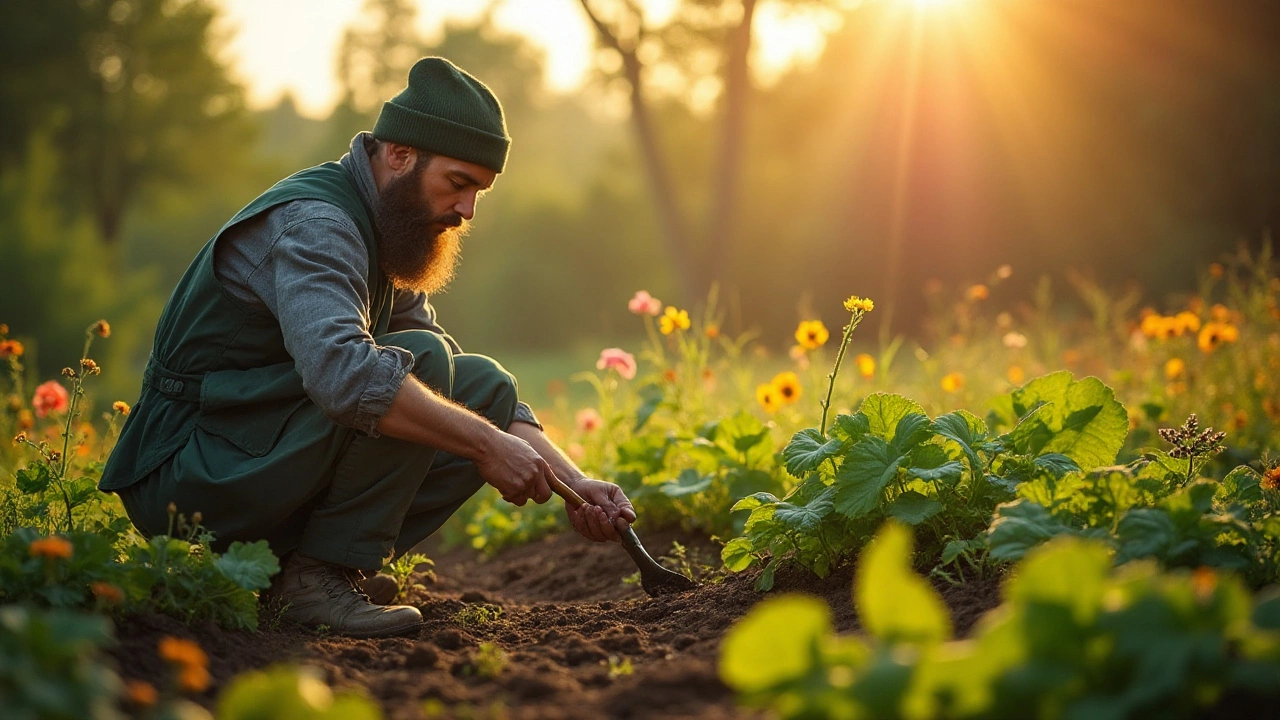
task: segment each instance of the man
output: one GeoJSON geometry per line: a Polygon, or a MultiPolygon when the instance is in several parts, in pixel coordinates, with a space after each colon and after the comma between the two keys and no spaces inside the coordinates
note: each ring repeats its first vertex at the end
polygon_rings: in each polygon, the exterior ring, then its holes
{"type": "Polygon", "coordinates": [[[198,511],[220,542],[266,538],[285,563],[269,592],[286,606],[285,618],[351,636],[372,637],[411,632],[422,623],[416,607],[375,605],[361,590],[361,581],[429,536],[486,482],[514,505],[547,502],[557,476],[589,502],[568,515],[577,532],[594,541],[614,540],[636,513],[617,485],[587,478],[545,435],[529,407],[518,401],[515,379],[489,357],[465,353],[439,326],[427,298],[451,279],[462,235],[480,197],[504,168],[509,141],[500,104],[485,85],[442,58],[423,58],[411,69],[406,88],[384,106],[372,132],[358,135],[341,161],[310,168],[281,181],[234,216],[199,253],[173,293],[160,319],[143,387],[102,476],[101,489],[118,493],[133,523],[147,536],[169,531],[172,503],[184,514],[198,511]]]}

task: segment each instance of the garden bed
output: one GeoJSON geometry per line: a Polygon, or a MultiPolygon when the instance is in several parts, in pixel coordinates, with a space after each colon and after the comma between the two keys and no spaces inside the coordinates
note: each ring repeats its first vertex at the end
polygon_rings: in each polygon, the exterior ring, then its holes
{"type": "MultiPolygon", "coordinates": [[[[166,669],[154,652],[159,637],[173,635],[197,640],[209,655],[214,684],[199,700],[209,704],[229,679],[243,671],[285,661],[319,666],[337,688],[361,688],[378,701],[389,718],[424,718],[424,704],[434,698],[445,716],[536,718],[721,718],[746,716],[717,676],[716,663],[722,636],[763,596],[751,588],[758,571],[733,575],[688,594],[649,599],[637,585],[622,582],[634,568],[616,544],[592,544],[573,534],[560,534],[486,558],[462,549],[437,556],[437,581],[413,592],[410,602],[421,609],[427,624],[416,636],[376,640],[356,640],[276,626],[265,612],[260,633],[225,632],[211,624],[188,626],[162,615],[134,618],[121,623],[115,656],[123,676],[164,685],[166,669]],[[476,668],[497,654],[480,646],[491,643],[507,657],[494,677],[484,677],[476,668]]],[[[852,568],[847,564],[822,581],[800,568],[779,573],[774,592],[800,591],[820,596],[832,606],[840,631],[858,627],[851,600],[852,568]]],[[[982,613],[998,604],[997,580],[941,587],[960,635],[967,632],[982,613]]],[[[690,559],[711,561],[715,548],[709,542],[686,542],[690,559]]],[[[645,542],[657,555],[677,537],[648,532],[645,542]]]]}

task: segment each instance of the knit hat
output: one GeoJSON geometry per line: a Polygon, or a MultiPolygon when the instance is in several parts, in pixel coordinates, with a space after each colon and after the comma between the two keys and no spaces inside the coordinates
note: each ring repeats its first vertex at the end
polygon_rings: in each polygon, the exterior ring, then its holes
{"type": "Polygon", "coordinates": [[[510,141],[499,102],[488,87],[444,58],[428,57],[419,60],[410,70],[407,87],[384,105],[373,130],[376,139],[408,145],[426,151],[481,165],[499,173],[503,170],[510,141]]]}

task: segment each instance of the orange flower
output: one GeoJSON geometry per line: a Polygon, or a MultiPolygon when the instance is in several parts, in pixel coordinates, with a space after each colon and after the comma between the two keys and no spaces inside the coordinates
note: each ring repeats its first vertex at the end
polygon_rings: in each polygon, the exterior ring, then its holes
{"type": "Polygon", "coordinates": [[[704,328],[704,335],[709,339],[717,339],[720,335],[720,330],[717,324],[711,323],[704,328]]]}
{"type": "Polygon", "coordinates": [[[159,641],[158,648],[160,657],[167,661],[186,666],[203,668],[207,666],[208,658],[206,654],[196,642],[171,636],[166,636],[159,641]]]}
{"type": "Polygon", "coordinates": [[[123,591],[117,586],[113,584],[99,581],[92,583],[90,587],[93,595],[107,604],[114,605],[120,604],[124,599],[123,591]]]}
{"type": "Polygon", "coordinates": [[[67,410],[69,403],[69,395],[67,391],[59,382],[50,380],[40,385],[36,388],[32,403],[37,417],[44,418],[51,412],[56,413],[61,413],[67,410]]]}
{"type": "Polygon", "coordinates": [[[1232,312],[1225,306],[1221,304],[1214,304],[1210,310],[1210,315],[1215,322],[1226,323],[1232,319],[1232,312]]]}
{"type": "Polygon", "coordinates": [[[1166,379],[1171,381],[1179,379],[1185,374],[1186,364],[1181,358],[1171,358],[1164,364],[1164,372],[1166,379]]]}
{"type": "Polygon", "coordinates": [[[136,680],[129,680],[126,685],[126,697],[131,704],[141,707],[152,707],[158,702],[158,692],[154,686],[144,681],[136,680]]]}
{"type": "Polygon", "coordinates": [[[1198,599],[1201,603],[1205,603],[1209,601],[1216,590],[1218,578],[1217,573],[1212,567],[1200,566],[1193,571],[1191,578],[1192,587],[1198,599]]]}
{"type": "Polygon", "coordinates": [[[99,374],[101,370],[94,360],[86,358],[80,361],[81,366],[85,371],[85,375],[94,375],[99,374]]]}
{"type": "Polygon", "coordinates": [[[192,693],[202,693],[207,690],[211,682],[211,677],[206,667],[195,665],[186,665],[181,668],[178,677],[178,683],[181,688],[192,693]]]}
{"type": "Polygon", "coordinates": [[[963,389],[965,381],[963,375],[958,372],[952,372],[943,377],[940,384],[942,389],[948,393],[955,393],[963,389]]]}
{"type": "Polygon", "coordinates": [[[0,358],[11,357],[20,357],[24,352],[24,347],[19,341],[13,340],[0,341],[0,358]]]}
{"type": "Polygon", "coordinates": [[[678,380],[678,375],[675,369],[669,368],[664,371],[663,376],[664,381],[670,383],[674,383],[678,380]]]}
{"type": "Polygon", "coordinates": [[[109,337],[111,330],[109,323],[104,319],[100,319],[90,326],[89,331],[103,338],[109,337]]]}
{"type": "Polygon", "coordinates": [[[68,559],[73,555],[74,549],[70,541],[58,536],[50,536],[32,541],[29,546],[29,553],[34,557],[43,557],[49,559],[68,559]]]}
{"type": "Polygon", "coordinates": [[[796,373],[789,371],[785,371],[775,376],[771,382],[783,403],[793,403],[797,401],[802,393],[801,385],[798,377],[796,373]]]}
{"type": "Polygon", "coordinates": [[[795,333],[795,338],[801,347],[808,350],[814,350],[826,343],[829,338],[829,332],[823,323],[818,320],[800,322],[795,333]]]}
{"type": "Polygon", "coordinates": [[[989,296],[989,290],[986,285],[980,284],[976,284],[967,289],[965,296],[968,301],[979,301],[987,299],[989,296]]]}
{"type": "Polygon", "coordinates": [[[1269,468],[1264,472],[1260,487],[1264,490],[1271,492],[1275,492],[1280,491],[1280,463],[1274,467],[1269,468]]]}
{"type": "Polygon", "coordinates": [[[1006,375],[1009,382],[1014,385],[1021,385],[1025,379],[1025,372],[1020,366],[1014,365],[1008,368],[1006,375]]]}
{"type": "Polygon", "coordinates": [[[123,401],[115,401],[112,406],[114,411],[124,416],[128,416],[131,410],[130,406],[123,401]]]}
{"type": "Polygon", "coordinates": [[[1222,343],[1232,343],[1237,341],[1239,337],[1238,330],[1235,326],[1228,323],[1216,322],[1211,322],[1204,325],[1198,336],[1197,343],[1200,350],[1205,353],[1210,353],[1222,343]]]}
{"type": "Polygon", "coordinates": [[[776,388],[770,383],[758,385],[756,392],[756,399],[760,406],[768,413],[774,413],[781,407],[782,401],[776,388]]]}
{"type": "Polygon", "coordinates": [[[874,377],[876,370],[876,360],[868,354],[865,353],[857,355],[854,360],[855,365],[860,376],[865,379],[870,379],[874,377]]]}
{"type": "Polygon", "coordinates": [[[1222,278],[1224,274],[1224,266],[1216,262],[1209,265],[1209,274],[1215,278],[1222,278]]]}

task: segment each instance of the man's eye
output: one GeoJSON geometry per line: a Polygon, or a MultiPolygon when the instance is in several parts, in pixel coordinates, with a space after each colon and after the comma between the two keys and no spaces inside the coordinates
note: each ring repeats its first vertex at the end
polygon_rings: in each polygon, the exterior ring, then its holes
{"type": "Polygon", "coordinates": [[[450,180],[451,184],[455,190],[459,190],[463,189],[463,185],[455,180],[450,180]]]}

